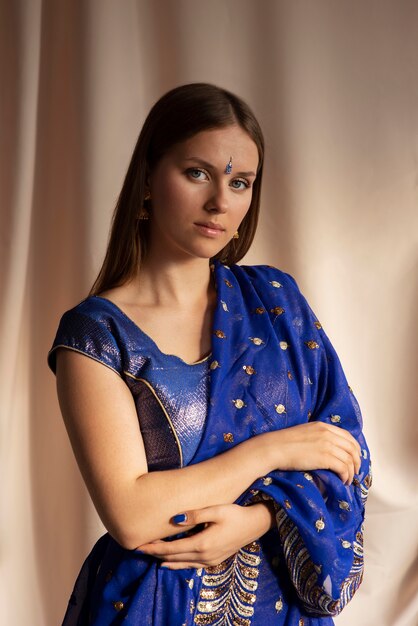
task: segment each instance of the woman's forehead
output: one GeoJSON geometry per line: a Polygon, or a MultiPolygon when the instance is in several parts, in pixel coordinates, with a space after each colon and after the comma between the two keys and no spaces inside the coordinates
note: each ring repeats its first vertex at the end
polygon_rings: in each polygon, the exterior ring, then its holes
{"type": "Polygon", "coordinates": [[[175,145],[170,151],[173,156],[186,159],[196,158],[207,161],[215,166],[228,162],[231,156],[235,166],[241,169],[257,171],[259,157],[257,145],[247,132],[237,125],[231,125],[226,127],[204,130],[194,135],[186,140],[175,145]]]}

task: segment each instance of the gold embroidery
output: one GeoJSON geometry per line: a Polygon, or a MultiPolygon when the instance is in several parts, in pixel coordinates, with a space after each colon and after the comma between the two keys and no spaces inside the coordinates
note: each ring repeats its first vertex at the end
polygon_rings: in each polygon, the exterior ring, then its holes
{"type": "Polygon", "coordinates": [[[293,377],[290,371],[288,371],[287,374],[289,380],[293,380],[293,377]]]}
{"type": "Polygon", "coordinates": [[[277,413],[280,414],[286,413],[286,410],[284,405],[282,404],[277,404],[279,405],[274,405],[277,413]]]}
{"type": "Polygon", "coordinates": [[[348,502],[341,500],[339,500],[339,508],[340,508],[346,511],[350,511],[351,510],[348,502]]]}
{"type": "Polygon", "coordinates": [[[314,325],[318,330],[322,329],[322,326],[320,322],[316,320],[314,323],[314,325]]]}
{"type": "Polygon", "coordinates": [[[261,314],[260,315],[265,313],[267,311],[262,307],[258,307],[255,309],[255,313],[257,314],[261,314]]]}
{"type": "Polygon", "coordinates": [[[261,560],[259,556],[260,546],[256,541],[240,550],[237,554],[216,566],[207,568],[202,580],[202,586],[197,606],[198,612],[194,619],[195,624],[199,626],[208,626],[218,624],[234,624],[234,626],[251,626],[258,584],[256,580],[259,574],[259,565],[261,560]]]}
{"type": "Polygon", "coordinates": [[[279,306],[276,306],[270,310],[271,312],[278,316],[282,315],[285,311],[285,309],[279,306]]]}
{"type": "Polygon", "coordinates": [[[289,346],[289,344],[285,341],[280,341],[279,345],[282,350],[287,350],[289,346]]]}
{"type": "Polygon", "coordinates": [[[283,602],[281,598],[275,603],[275,608],[278,613],[283,610],[283,602]]]}
{"type": "Polygon", "coordinates": [[[322,531],[325,527],[325,523],[322,517],[315,521],[315,526],[318,532],[322,531]]]}
{"type": "Polygon", "coordinates": [[[371,488],[372,480],[370,473],[369,476],[368,474],[364,480],[364,484],[367,489],[371,488]]]}
{"type": "Polygon", "coordinates": [[[304,342],[307,347],[312,350],[317,349],[319,348],[319,344],[315,341],[311,340],[304,342]]]}
{"type": "Polygon", "coordinates": [[[272,286],[276,288],[280,288],[283,286],[277,281],[276,281],[272,280],[274,281],[269,281],[272,286]]]}
{"type": "Polygon", "coordinates": [[[215,330],[214,333],[215,336],[219,338],[226,338],[226,337],[225,333],[221,330],[215,330]]]}
{"type": "Polygon", "coordinates": [[[224,441],[228,443],[230,443],[234,442],[234,438],[232,433],[224,433],[223,436],[224,441]]]}
{"type": "Polygon", "coordinates": [[[212,371],[218,368],[219,366],[220,368],[220,365],[218,361],[215,360],[211,362],[210,367],[210,368],[212,371]]]}
{"type": "Polygon", "coordinates": [[[233,399],[232,401],[237,409],[240,409],[246,406],[243,400],[241,399],[233,399]]]}
{"type": "Polygon", "coordinates": [[[340,423],[341,421],[341,417],[338,415],[331,415],[330,420],[333,424],[340,423]]]}
{"type": "Polygon", "coordinates": [[[233,286],[229,280],[225,279],[224,280],[224,281],[226,285],[228,288],[232,288],[233,286]]]}
{"type": "Polygon", "coordinates": [[[252,375],[256,373],[256,371],[253,367],[249,365],[244,365],[246,366],[243,366],[244,371],[249,375],[252,375]]]}
{"type": "Polygon", "coordinates": [[[226,302],[225,302],[221,300],[220,302],[221,302],[222,307],[225,312],[228,312],[229,310],[226,302]]]}
{"type": "Polygon", "coordinates": [[[253,338],[254,337],[249,337],[249,338],[254,344],[258,346],[264,344],[265,342],[261,339],[257,337],[253,338]]]}

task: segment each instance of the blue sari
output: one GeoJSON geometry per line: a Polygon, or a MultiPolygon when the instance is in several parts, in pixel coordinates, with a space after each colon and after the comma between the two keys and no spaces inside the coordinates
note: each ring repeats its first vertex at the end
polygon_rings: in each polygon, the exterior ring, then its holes
{"type": "Polygon", "coordinates": [[[289,275],[269,266],[226,266],[217,262],[212,266],[217,292],[217,304],[214,317],[212,353],[204,372],[194,371],[194,385],[200,385],[207,409],[206,417],[187,439],[187,419],[181,411],[170,413],[170,403],[164,395],[164,381],[147,380],[148,359],[133,340],[128,318],[109,302],[97,297],[88,298],[63,316],[49,359],[50,367],[55,368],[55,349],[61,346],[82,352],[115,370],[127,382],[136,400],[146,400],[144,384],[157,398],[162,411],[158,433],[144,425],[144,440],[150,470],[174,468],[204,461],[255,435],[317,420],[345,428],[359,441],[362,451],[361,470],[349,487],[333,471],[275,471],[258,479],[236,501],[243,506],[268,499],[275,507],[276,527],[217,566],[202,570],[188,569],[175,571],[161,567],[155,558],[122,548],[107,534],[100,538],[85,562],[77,580],[63,624],[67,626],[107,626],[119,624],[134,626],[236,625],[241,626],[329,626],[357,590],[363,575],[363,529],[364,508],[371,479],[368,448],[363,436],[360,411],[335,352],[314,314],[289,275]]]}

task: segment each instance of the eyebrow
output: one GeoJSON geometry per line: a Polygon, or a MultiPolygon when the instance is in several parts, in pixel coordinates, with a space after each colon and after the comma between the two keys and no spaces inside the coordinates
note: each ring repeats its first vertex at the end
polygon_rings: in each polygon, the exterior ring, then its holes
{"type": "MultiPolygon", "coordinates": [[[[193,156],[185,159],[187,161],[193,161],[203,166],[208,169],[216,169],[214,165],[198,157],[193,156]]],[[[235,176],[256,177],[256,173],[252,171],[241,171],[239,172],[234,172],[233,175],[235,176]]]]}

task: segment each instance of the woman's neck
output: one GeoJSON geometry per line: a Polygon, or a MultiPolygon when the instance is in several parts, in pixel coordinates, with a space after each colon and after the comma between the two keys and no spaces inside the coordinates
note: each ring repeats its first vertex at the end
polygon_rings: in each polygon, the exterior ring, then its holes
{"type": "Polygon", "coordinates": [[[216,294],[211,275],[208,259],[192,259],[181,262],[165,261],[161,259],[146,258],[142,264],[139,272],[130,284],[130,291],[149,305],[181,307],[210,302],[214,299],[216,294]]]}

